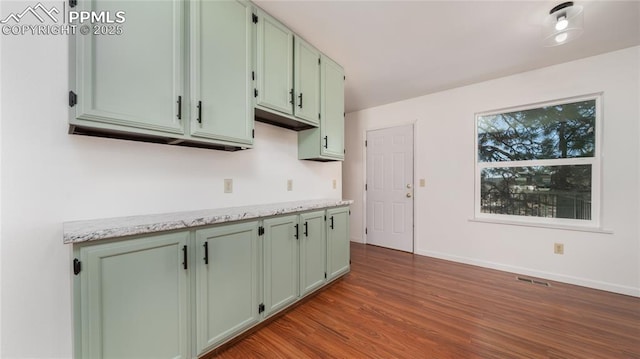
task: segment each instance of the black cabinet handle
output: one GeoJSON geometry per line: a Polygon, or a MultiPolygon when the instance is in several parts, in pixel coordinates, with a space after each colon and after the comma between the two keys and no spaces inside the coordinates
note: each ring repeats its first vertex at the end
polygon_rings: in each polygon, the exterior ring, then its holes
{"type": "Polygon", "coordinates": [[[188,268],[187,251],[187,247],[188,246],[184,245],[182,251],[183,249],[183,268],[186,270],[188,268]]]}
{"type": "Polygon", "coordinates": [[[289,93],[290,95],[290,104],[294,104],[294,93],[292,88],[289,93]]]}
{"type": "Polygon", "coordinates": [[[297,223],[295,226],[295,238],[298,239],[299,237],[299,226],[297,223]]]}
{"type": "Polygon", "coordinates": [[[304,226],[304,233],[305,237],[308,237],[308,222],[305,221],[304,226]]]}
{"type": "Polygon", "coordinates": [[[330,227],[332,229],[334,229],[334,218],[335,217],[331,216],[330,219],[331,220],[330,227]]]}
{"type": "Polygon", "coordinates": [[[197,120],[201,125],[202,121],[202,101],[198,101],[198,106],[197,104],[198,112],[198,116],[197,120]]]}
{"type": "Polygon", "coordinates": [[[208,242],[205,242],[203,246],[204,246],[204,260],[205,264],[208,264],[208,242]]]}
{"type": "Polygon", "coordinates": [[[177,118],[181,120],[182,101],[182,97],[180,96],[178,96],[178,102],[177,100],[178,107],[178,111],[177,118]]]}
{"type": "Polygon", "coordinates": [[[298,103],[299,108],[301,108],[302,110],[303,104],[302,106],[303,102],[303,95],[301,92],[298,97],[299,99],[299,105],[298,103]]]}
{"type": "Polygon", "coordinates": [[[328,136],[324,136],[324,142],[325,140],[324,148],[328,148],[328,136]]]}

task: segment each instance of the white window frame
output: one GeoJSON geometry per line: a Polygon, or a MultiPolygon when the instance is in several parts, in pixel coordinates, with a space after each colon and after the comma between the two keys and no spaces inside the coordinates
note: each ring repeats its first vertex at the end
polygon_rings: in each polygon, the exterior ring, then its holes
{"type": "Polygon", "coordinates": [[[474,220],[510,224],[530,225],[554,228],[599,229],[601,224],[601,220],[602,156],[602,130],[603,126],[602,105],[602,93],[597,93],[542,102],[521,106],[506,108],[478,113],[474,117],[474,153],[475,163],[474,186],[474,220]],[[595,146],[594,157],[568,158],[537,160],[486,162],[479,162],[478,155],[478,122],[480,117],[553,106],[589,100],[595,100],[595,146]],[[488,213],[481,213],[481,171],[486,168],[492,168],[544,166],[585,165],[591,165],[591,220],[559,218],[554,218],[488,213]]]}

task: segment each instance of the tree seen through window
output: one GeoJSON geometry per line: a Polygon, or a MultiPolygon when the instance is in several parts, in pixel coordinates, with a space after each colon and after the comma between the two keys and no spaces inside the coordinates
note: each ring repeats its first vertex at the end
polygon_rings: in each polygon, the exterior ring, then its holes
{"type": "Polygon", "coordinates": [[[591,158],[595,156],[596,103],[594,99],[582,101],[511,112],[479,116],[477,123],[478,162],[482,165],[480,171],[480,213],[587,220],[591,220],[592,163],[580,163],[580,158],[591,158]]]}

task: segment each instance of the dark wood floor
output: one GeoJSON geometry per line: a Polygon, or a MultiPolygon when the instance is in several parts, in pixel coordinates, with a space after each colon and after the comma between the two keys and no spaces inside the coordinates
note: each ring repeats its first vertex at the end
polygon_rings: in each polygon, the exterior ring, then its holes
{"type": "Polygon", "coordinates": [[[640,358],[640,298],[621,295],[553,282],[549,287],[518,281],[514,274],[445,261],[361,244],[352,244],[352,271],[345,278],[219,354],[219,358],[505,358],[640,358]]]}

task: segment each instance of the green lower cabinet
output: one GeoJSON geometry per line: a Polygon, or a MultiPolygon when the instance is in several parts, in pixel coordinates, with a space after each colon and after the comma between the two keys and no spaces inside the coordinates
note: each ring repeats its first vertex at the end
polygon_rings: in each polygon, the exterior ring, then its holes
{"type": "Polygon", "coordinates": [[[301,230],[300,241],[300,280],[301,296],[308,294],[326,283],[327,274],[326,263],[326,248],[325,221],[325,210],[305,213],[300,215],[300,226],[301,230]]]}
{"type": "Polygon", "coordinates": [[[327,262],[328,280],[331,280],[349,271],[350,269],[350,251],[349,228],[349,207],[340,207],[338,208],[327,209],[327,222],[326,226],[327,236],[327,262]]]}
{"type": "Polygon", "coordinates": [[[74,358],[186,358],[195,357],[219,346],[257,324],[262,320],[292,305],[300,298],[322,287],[330,281],[347,273],[350,268],[349,237],[349,206],[296,214],[277,216],[266,219],[216,225],[199,229],[140,236],[127,239],[74,244],[74,330],[74,358]]]}
{"type": "Polygon", "coordinates": [[[264,298],[265,316],[268,316],[286,307],[297,300],[299,295],[299,249],[298,240],[300,233],[297,214],[288,216],[277,217],[264,220],[263,224],[264,228],[263,250],[264,256],[264,298]]]}
{"type": "Polygon", "coordinates": [[[260,319],[258,308],[258,221],[224,225],[194,231],[196,238],[195,280],[197,341],[197,352],[200,354],[219,345],[257,323],[260,319]]]}
{"type": "Polygon", "coordinates": [[[81,270],[74,278],[74,297],[80,304],[75,306],[76,346],[76,358],[189,358],[188,328],[189,324],[188,283],[188,271],[185,267],[186,251],[189,233],[185,231],[108,243],[77,246],[73,251],[80,262],[81,270]]]}

